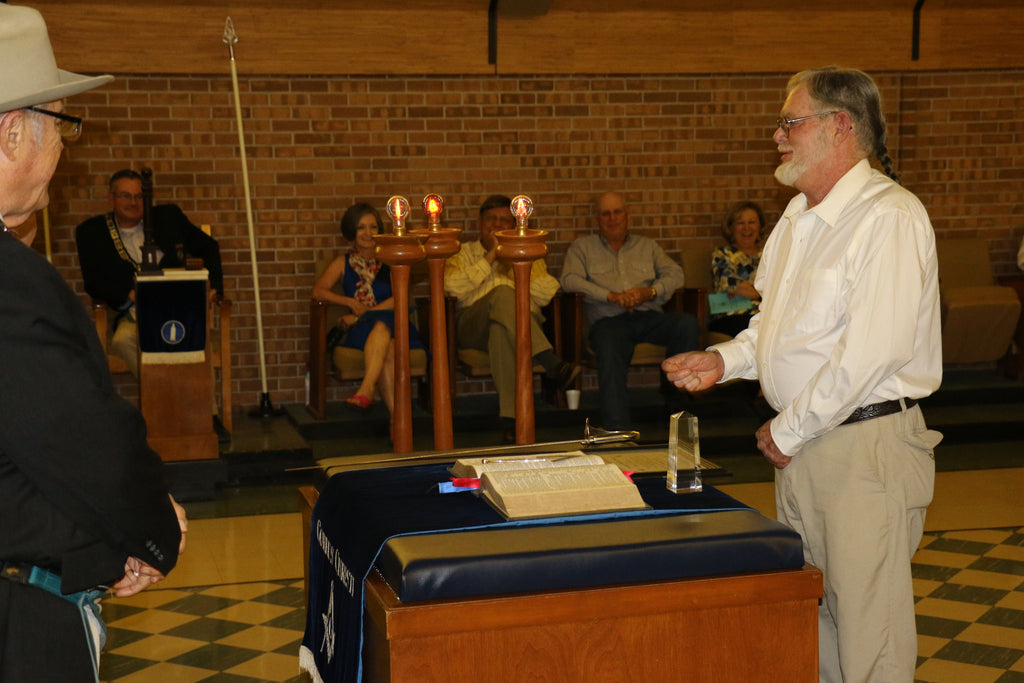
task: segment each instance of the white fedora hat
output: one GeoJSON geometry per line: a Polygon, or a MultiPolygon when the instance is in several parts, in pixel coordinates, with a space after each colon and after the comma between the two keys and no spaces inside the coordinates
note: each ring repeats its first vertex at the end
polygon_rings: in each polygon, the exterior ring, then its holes
{"type": "Polygon", "coordinates": [[[38,11],[29,7],[0,4],[0,86],[0,113],[54,101],[86,91],[111,81],[114,77],[107,75],[90,77],[58,69],[53,54],[44,20],[38,11]]]}

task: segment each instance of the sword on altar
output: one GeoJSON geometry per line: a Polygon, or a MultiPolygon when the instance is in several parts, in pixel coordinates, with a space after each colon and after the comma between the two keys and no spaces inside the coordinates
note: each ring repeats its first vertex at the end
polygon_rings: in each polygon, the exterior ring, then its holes
{"type": "MultiPolygon", "coordinates": [[[[345,456],[345,465],[403,463],[407,462],[442,461],[456,460],[464,456],[521,455],[586,449],[610,444],[636,442],[640,437],[640,432],[632,430],[612,431],[591,427],[588,418],[585,423],[583,439],[525,444],[516,444],[497,446],[473,447],[449,450],[437,450],[421,452],[412,455],[396,456],[392,453],[345,456]]],[[[309,467],[290,468],[286,471],[299,471],[319,469],[318,465],[309,467]]]]}

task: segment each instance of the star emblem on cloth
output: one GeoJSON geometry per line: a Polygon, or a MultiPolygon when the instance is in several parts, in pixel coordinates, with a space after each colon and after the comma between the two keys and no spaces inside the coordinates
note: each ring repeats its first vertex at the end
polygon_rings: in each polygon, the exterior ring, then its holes
{"type": "Polygon", "coordinates": [[[330,594],[327,612],[322,614],[324,629],[324,635],[321,647],[321,653],[326,649],[328,663],[332,660],[335,650],[335,630],[334,607],[334,581],[331,582],[330,594]]]}

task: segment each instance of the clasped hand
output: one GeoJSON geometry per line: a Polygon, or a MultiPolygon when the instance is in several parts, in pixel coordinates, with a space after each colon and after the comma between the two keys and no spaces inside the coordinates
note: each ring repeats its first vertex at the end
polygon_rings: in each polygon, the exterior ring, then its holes
{"type": "MultiPolygon", "coordinates": [[[[125,562],[124,575],[112,585],[111,589],[116,597],[127,597],[135,594],[164,579],[166,575],[139,558],[134,556],[129,556],[125,562]]],[[[186,536],[188,528],[188,522],[185,510],[169,494],[169,498],[177,518],[181,535],[178,552],[179,556],[184,552],[186,544],[186,536]]]]}
{"type": "Polygon", "coordinates": [[[750,280],[746,280],[737,284],[734,291],[736,295],[744,297],[753,300],[760,300],[761,298],[760,294],[754,287],[750,280]]]}
{"type": "Polygon", "coordinates": [[[622,292],[611,292],[608,296],[609,301],[631,311],[633,308],[646,302],[653,298],[652,293],[650,288],[637,287],[626,290],[622,292]]]}

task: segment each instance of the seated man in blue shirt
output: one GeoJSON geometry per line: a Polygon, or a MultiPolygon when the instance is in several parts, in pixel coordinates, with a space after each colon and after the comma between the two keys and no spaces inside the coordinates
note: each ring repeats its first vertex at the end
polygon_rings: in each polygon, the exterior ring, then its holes
{"type": "MultiPolygon", "coordinates": [[[[600,233],[576,239],[566,253],[560,282],[566,292],[582,292],[589,327],[589,344],[596,357],[601,403],[602,426],[607,429],[627,429],[631,426],[627,393],[627,373],[635,345],[644,342],[666,346],[668,356],[698,347],[700,330],[697,320],[687,313],[664,313],[662,306],[684,283],[683,270],[653,239],[629,233],[629,213],[622,196],[614,191],[601,196],[596,207],[600,233]]],[[[675,393],[674,388],[663,382],[663,391],[675,393]]]]}

